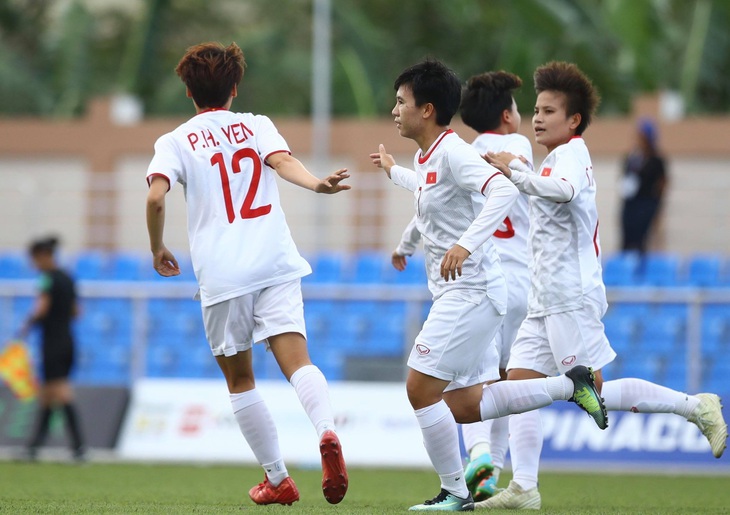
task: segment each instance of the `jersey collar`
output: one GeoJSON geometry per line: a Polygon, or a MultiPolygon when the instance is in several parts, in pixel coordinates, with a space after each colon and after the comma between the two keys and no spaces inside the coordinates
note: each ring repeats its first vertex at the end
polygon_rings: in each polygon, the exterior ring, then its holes
{"type": "Polygon", "coordinates": [[[419,156],[418,161],[419,164],[423,164],[427,162],[433,152],[442,140],[448,135],[454,132],[452,129],[448,129],[442,133],[431,146],[425,155],[419,156]]]}

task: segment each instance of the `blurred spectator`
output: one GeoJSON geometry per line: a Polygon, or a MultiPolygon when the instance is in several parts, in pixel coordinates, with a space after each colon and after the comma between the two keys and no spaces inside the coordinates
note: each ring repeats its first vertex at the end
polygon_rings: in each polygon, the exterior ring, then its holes
{"type": "Polygon", "coordinates": [[[68,378],[74,361],[74,343],[71,331],[71,320],[76,316],[78,309],[74,281],[67,273],[57,267],[55,256],[55,250],[59,241],[54,237],[34,241],[30,246],[29,252],[35,266],[41,273],[39,293],[34,307],[21,331],[21,335],[24,339],[31,327],[38,324],[42,333],[42,387],[37,424],[27,448],[27,457],[32,460],[36,459],[37,450],[44,442],[47,436],[53,410],[60,408],[64,413],[71,438],[72,451],[75,459],[80,460],[84,458],[84,448],[77,413],[73,403],[73,392],[68,378]]]}
{"type": "Polygon", "coordinates": [[[649,233],[659,212],[668,181],[664,161],[657,148],[657,131],[655,123],[651,120],[645,118],[640,120],[638,125],[636,146],[627,157],[625,161],[622,188],[623,205],[622,210],[622,250],[638,250],[642,254],[646,252],[649,233]]]}

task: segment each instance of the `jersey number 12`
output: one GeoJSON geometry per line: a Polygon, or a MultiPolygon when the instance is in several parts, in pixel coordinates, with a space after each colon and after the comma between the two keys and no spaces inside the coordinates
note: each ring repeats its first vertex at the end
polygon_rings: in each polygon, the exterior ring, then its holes
{"type": "MultiPolygon", "coordinates": [[[[241,161],[245,158],[251,159],[253,166],[253,171],[249,187],[240,210],[240,216],[244,219],[251,219],[266,215],[271,211],[271,204],[266,205],[254,208],[252,206],[259,184],[261,175],[261,164],[260,159],[256,151],[250,148],[242,148],[235,152],[231,159],[231,166],[234,174],[241,172],[241,161]]],[[[236,217],[233,206],[229,180],[223,153],[219,152],[211,157],[210,161],[213,166],[218,165],[227,215],[229,223],[233,223],[236,217]]]]}

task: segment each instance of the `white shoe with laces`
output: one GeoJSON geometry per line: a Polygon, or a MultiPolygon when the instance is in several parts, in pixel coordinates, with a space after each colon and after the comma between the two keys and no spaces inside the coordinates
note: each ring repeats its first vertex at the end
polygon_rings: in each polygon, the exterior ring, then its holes
{"type": "Polygon", "coordinates": [[[541,497],[537,488],[533,488],[528,490],[523,490],[515,481],[510,481],[508,488],[501,491],[492,497],[483,501],[475,503],[475,509],[524,509],[539,510],[541,507],[541,497]]]}
{"type": "Polygon", "coordinates": [[[706,393],[695,394],[695,397],[701,400],[699,404],[688,418],[688,420],[696,425],[709,442],[712,450],[713,455],[717,458],[721,457],[726,447],[726,440],[728,436],[728,429],[722,413],[722,406],[720,397],[714,394],[706,393]]]}

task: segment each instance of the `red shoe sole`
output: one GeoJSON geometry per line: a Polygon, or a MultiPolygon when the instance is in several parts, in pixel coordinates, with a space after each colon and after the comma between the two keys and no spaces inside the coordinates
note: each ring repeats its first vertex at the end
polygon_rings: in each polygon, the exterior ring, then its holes
{"type": "Polygon", "coordinates": [[[322,489],[325,499],[332,504],[336,504],[342,501],[348,489],[348,476],[339,440],[336,434],[332,431],[328,431],[323,435],[320,445],[320,451],[322,459],[323,478],[322,483],[322,489]]]}

